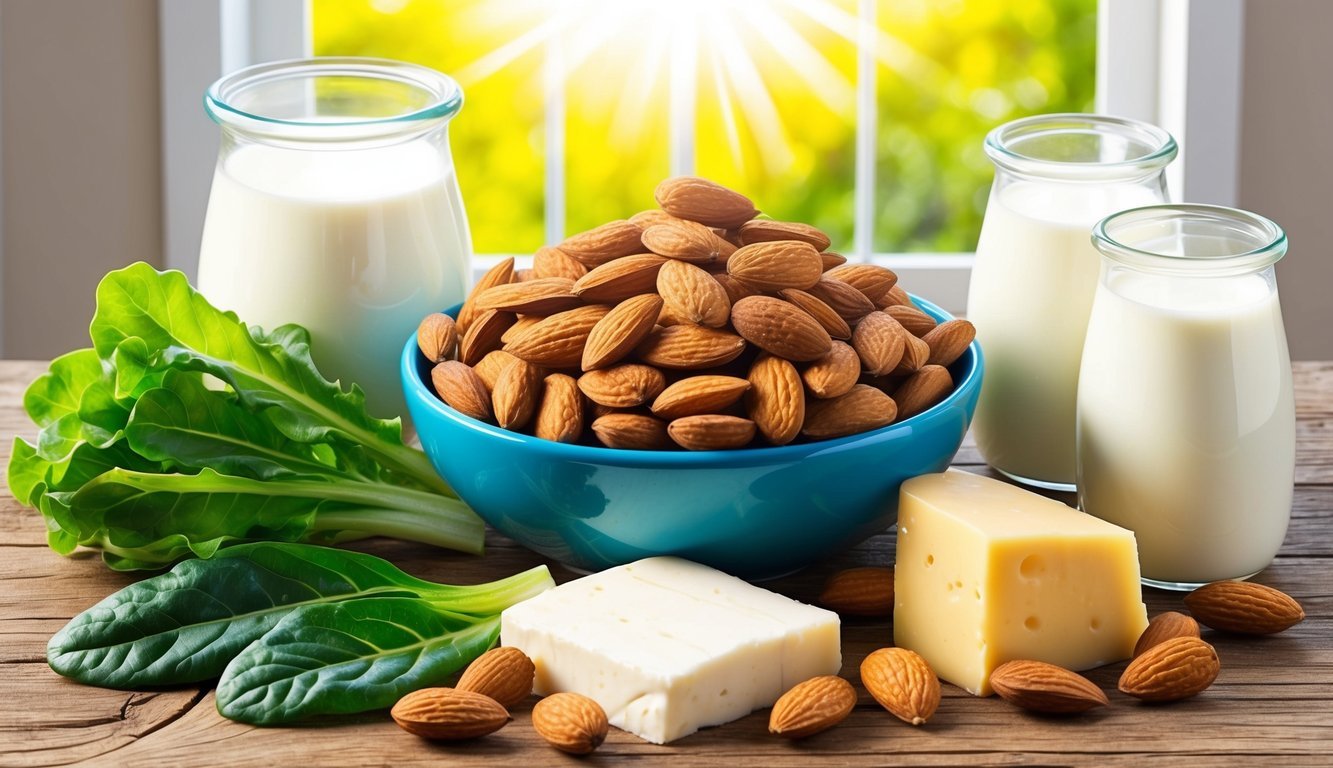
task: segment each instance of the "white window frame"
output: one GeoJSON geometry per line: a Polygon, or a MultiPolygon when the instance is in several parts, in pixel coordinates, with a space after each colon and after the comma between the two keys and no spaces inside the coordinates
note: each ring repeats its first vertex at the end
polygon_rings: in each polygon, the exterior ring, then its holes
{"type": "MultiPolygon", "coordinates": [[[[1237,197],[1244,0],[1103,0],[1099,3],[1096,111],[1150,121],[1170,131],[1182,145],[1180,159],[1171,167],[1168,179],[1176,199],[1234,205],[1237,197]]],[[[165,264],[193,275],[217,144],[217,128],[204,117],[200,102],[204,88],[223,73],[261,61],[308,55],[311,50],[309,0],[159,0],[162,76],[165,264]]],[[[853,257],[892,267],[908,286],[954,312],[963,312],[974,253],[879,253],[872,251],[876,121],[874,36],[876,0],[858,0],[861,32],[857,62],[853,257]]],[[[546,127],[546,239],[552,243],[564,237],[564,84],[554,75],[545,81],[548,120],[546,127]]],[[[670,166],[672,174],[689,173],[694,167],[694,97],[692,86],[678,82],[671,84],[670,166]]],[[[479,255],[479,266],[495,256],[479,255]]],[[[558,48],[547,53],[557,60],[558,48]]]]}

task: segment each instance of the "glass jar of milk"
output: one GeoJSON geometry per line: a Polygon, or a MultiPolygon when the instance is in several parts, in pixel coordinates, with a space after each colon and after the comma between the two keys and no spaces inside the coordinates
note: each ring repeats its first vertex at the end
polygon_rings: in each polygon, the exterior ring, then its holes
{"type": "Polygon", "coordinates": [[[1211,205],[1149,206],[1112,215],[1097,225],[1091,238],[1102,255],[1101,276],[1088,327],[1078,391],[1079,502],[1084,511],[1135,531],[1144,581],[1153,586],[1188,590],[1210,581],[1248,577],[1269,565],[1285,537],[1293,494],[1295,446],[1292,378],[1273,266],[1287,251],[1286,235],[1275,223],[1255,214],[1211,205]]]}
{"type": "Polygon", "coordinates": [[[979,449],[989,465],[1018,481],[1039,487],[1073,491],[1075,479],[1075,400],[1084,336],[1097,281],[1100,260],[1088,240],[1092,225],[1112,212],[1167,201],[1164,167],[1176,156],[1177,146],[1169,134],[1151,125],[1117,118],[1077,114],[1054,114],[1012,121],[990,132],[984,147],[996,170],[971,276],[967,314],[976,327],[987,368],[973,425],[979,449]]]}
{"type": "Polygon", "coordinates": [[[397,362],[402,346],[424,316],[463,299],[472,247],[449,148],[447,125],[462,105],[462,92],[451,78],[424,67],[383,60],[350,58],[312,58],[253,66],[225,77],[210,87],[204,100],[208,115],[222,127],[222,139],[204,226],[197,287],[216,306],[235,311],[244,322],[270,330],[290,322],[310,330],[313,359],[325,377],[364,389],[370,414],[386,418],[405,414],[397,362]]]}

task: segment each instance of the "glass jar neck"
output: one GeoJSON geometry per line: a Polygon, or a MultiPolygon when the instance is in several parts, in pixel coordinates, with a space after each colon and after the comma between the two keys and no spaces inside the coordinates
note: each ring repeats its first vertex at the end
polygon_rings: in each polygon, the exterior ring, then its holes
{"type": "Polygon", "coordinates": [[[1261,273],[1271,268],[1287,252],[1287,238],[1282,229],[1269,219],[1246,211],[1220,206],[1182,204],[1146,206],[1112,214],[1094,225],[1091,242],[1102,255],[1107,267],[1122,267],[1149,274],[1190,277],[1225,277],[1261,273]]]}
{"type": "Polygon", "coordinates": [[[987,135],[984,146],[988,156],[1001,174],[1011,174],[1020,178],[1071,183],[1135,183],[1161,176],[1164,169],[1177,155],[1176,141],[1166,131],[1146,123],[1115,117],[1081,114],[1050,114],[1016,120],[1000,126],[987,135]]]}

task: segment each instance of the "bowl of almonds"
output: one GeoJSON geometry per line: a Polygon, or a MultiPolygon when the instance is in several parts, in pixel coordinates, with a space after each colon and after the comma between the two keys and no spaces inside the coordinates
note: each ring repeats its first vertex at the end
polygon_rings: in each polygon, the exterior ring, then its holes
{"type": "Polygon", "coordinates": [[[895,522],[899,484],[909,477],[944,470],[962,443],[979,394],[983,363],[971,324],[904,290],[893,272],[879,265],[854,263],[828,250],[829,238],[812,225],[763,219],[749,198],[701,178],[677,177],[657,186],[658,208],[578,234],[534,254],[531,268],[518,269],[510,258],[491,266],[460,307],[427,316],[404,346],[401,373],[410,416],[436,469],[486,522],[526,546],[576,569],[597,570],[654,555],[678,555],[748,578],[773,577],[799,569],[882,530],[895,522]]]}

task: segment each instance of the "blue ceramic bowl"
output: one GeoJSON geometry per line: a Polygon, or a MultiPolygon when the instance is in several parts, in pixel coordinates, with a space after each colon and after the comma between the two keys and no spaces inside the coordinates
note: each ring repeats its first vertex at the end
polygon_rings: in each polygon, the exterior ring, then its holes
{"type": "MultiPolygon", "coordinates": [[[[624,450],[558,443],[508,431],[467,417],[439,401],[430,383],[431,364],[418,350],[414,336],[404,345],[401,370],[408,409],[424,448],[439,473],[474,510],[492,526],[528,548],[578,570],[597,570],[654,555],[678,555],[751,580],[776,577],[812,564],[891,526],[896,520],[899,486],[907,478],[946,469],[960,446],[976,406],[984,365],[975,341],[951,369],[957,388],[948,398],[923,413],[881,429],[832,440],[786,446],[709,452],[624,450]]],[[[951,317],[935,305],[914,297],[918,307],[942,322],[951,317]]]]}

